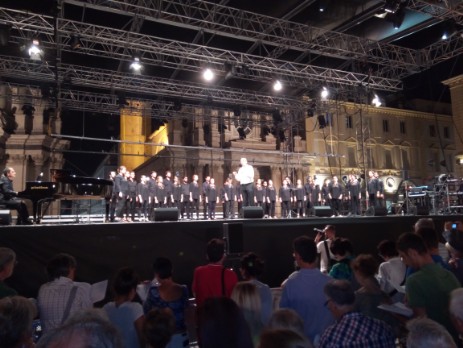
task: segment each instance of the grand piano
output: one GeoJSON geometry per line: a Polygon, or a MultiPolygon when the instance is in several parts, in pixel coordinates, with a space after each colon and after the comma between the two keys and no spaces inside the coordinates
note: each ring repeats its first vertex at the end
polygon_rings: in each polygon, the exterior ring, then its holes
{"type": "Polygon", "coordinates": [[[61,199],[72,199],[76,200],[110,198],[113,184],[111,180],[73,175],[70,171],[59,169],[51,169],[50,172],[52,181],[27,181],[25,190],[18,193],[18,197],[31,200],[33,207],[33,218],[36,223],[40,222],[43,212],[43,204],[49,202],[61,199]]]}

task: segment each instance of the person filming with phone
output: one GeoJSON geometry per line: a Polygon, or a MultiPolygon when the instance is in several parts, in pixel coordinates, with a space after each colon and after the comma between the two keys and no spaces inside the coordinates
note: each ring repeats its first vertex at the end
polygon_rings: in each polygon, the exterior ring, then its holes
{"type": "Polygon", "coordinates": [[[336,231],[334,225],[326,225],[323,230],[315,228],[314,229],[317,233],[317,234],[314,240],[317,245],[317,250],[320,256],[320,272],[327,274],[330,270],[330,268],[334,265],[335,261],[333,256],[330,250],[331,243],[336,237],[336,231]]]}

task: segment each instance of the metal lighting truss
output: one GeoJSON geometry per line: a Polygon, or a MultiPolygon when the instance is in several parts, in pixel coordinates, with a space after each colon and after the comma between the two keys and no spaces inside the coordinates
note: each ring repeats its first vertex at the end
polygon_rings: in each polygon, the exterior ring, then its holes
{"type": "MultiPolygon", "coordinates": [[[[375,74],[385,77],[400,79],[430,66],[462,53],[453,42],[447,42],[448,46],[435,49],[432,45],[422,50],[415,50],[319,28],[303,24],[250,12],[204,1],[150,0],[114,0],[109,2],[105,0],[63,0],[66,3],[124,15],[135,15],[144,17],[144,19],[178,27],[204,31],[209,33],[276,47],[275,51],[279,54],[289,49],[348,60],[356,59],[363,62],[367,61],[378,66],[378,70],[375,74]],[[437,52],[443,52],[442,58],[437,52]],[[434,60],[429,61],[430,57],[434,60]]],[[[442,19],[452,18],[458,23],[463,24],[463,4],[453,5],[457,0],[453,0],[437,3],[429,1],[411,0],[408,8],[442,19]]],[[[272,51],[267,53],[272,56],[272,51]]]]}
{"type": "MultiPolygon", "coordinates": [[[[133,58],[124,50],[129,41],[131,49],[140,53],[142,62],[159,66],[175,69],[182,63],[184,70],[198,72],[207,64],[216,70],[223,70],[226,62],[242,67],[247,67],[247,69],[237,69],[235,76],[256,81],[271,81],[277,76],[283,80],[286,84],[305,88],[314,83],[348,87],[367,84],[372,88],[380,90],[396,91],[401,89],[401,80],[350,72],[275,59],[192,44],[136,33],[129,33],[125,31],[66,19],[58,19],[58,30],[63,40],[58,43],[59,49],[66,51],[72,51],[69,43],[72,35],[78,35],[84,46],[78,51],[85,54],[128,60],[133,58]]],[[[31,32],[38,32],[43,36],[42,45],[51,49],[56,48],[52,21],[52,17],[8,9],[0,8],[0,23],[10,24],[14,30],[11,35],[11,41],[21,44],[24,37],[31,32]]]]}
{"type": "MultiPolygon", "coordinates": [[[[243,105],[266,108],[304,109],[305,105],[301,99],[265,95],[250,91],[225,87],[216,88],[184,81],[173,81],[163,78],[155,78],[147,76],[116,72],[109,70],[73,65],[62,63],[59,68],[60,83],[64,83],[70,80],[73,85],[100,89],[125,91],[133,93],[140,97],[144,95],[160,96],[207,102],[212,98],[212,102],[237,105],[243,105]]],[[[18,78],[43,82],[54,82],[54,67],[45,62],[35,62],[25,58],[21,58],[5,56],[0,56],[0,76],[18,78]]]]}

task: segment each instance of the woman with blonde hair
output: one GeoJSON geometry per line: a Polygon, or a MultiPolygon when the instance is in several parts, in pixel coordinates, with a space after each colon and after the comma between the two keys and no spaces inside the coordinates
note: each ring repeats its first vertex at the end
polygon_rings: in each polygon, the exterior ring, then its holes
{"type": "Polygon", "coordinates": [[[250,329],[252,338],[255,346],[259,339],[260,334],[263,328],[263,324],[261,318],[261,301],[260,297],[259,292],[255,284],[248,282],[238,282],[235,286],[232,292],[231,298],[240,308],[250,329]]]}

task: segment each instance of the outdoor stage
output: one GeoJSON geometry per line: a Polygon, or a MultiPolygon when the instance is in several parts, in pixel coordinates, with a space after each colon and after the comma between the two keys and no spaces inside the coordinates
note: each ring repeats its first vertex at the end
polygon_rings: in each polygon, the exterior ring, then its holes
{"type": "MultiPolygon", "coordinates": [[[[12,277],[7,280],[8,284],[16,289],[22,295],[35,298],[40,285],[47,281],[45,267],[47,260],[57,253],[64,252],[74,255],[78,261],[77,280],[93,283],[110,278],[118,268],[125,266],[133,266],[143,279],[152,278],[151,265],[157,256],[167,256],[174,262],[174,277],[177,282],[191,286],[194,267],[206,263],[205,252],[206,243],[212,238],[222,238],[224,233],[224,224],[228,223],[232,251],[239,252],[255,251],[266,260],[266,268],[261,280],[276,288],[294,268],[292,253],[292,240],[300,235],[315,236],[314,228],[322,228],[327,224],[335,224],[339,236],[349,238],[354,245],[356,254],[369,253],[377,255],[376,246],[382,239],[394,239],[404,232],[411,231],[414,223],[423,216],[358,217],[273,219],[204,220],[169,222],[99,223],[88,223],[57,225],[11,226],[0,227],[0,246],[12,248],[17,254],[18,263],[12,277]]],[[[435,221],[438,231],[442,231],[444,220],[461,220],[461,215],[440,216],[431,216],[435,221]]],[[[233,254],[228,262],[230,266],[237,268],[239,255],[233,254]]]]}

